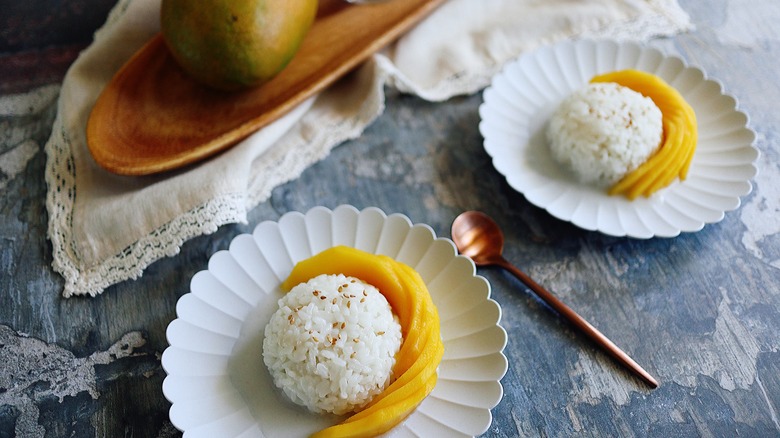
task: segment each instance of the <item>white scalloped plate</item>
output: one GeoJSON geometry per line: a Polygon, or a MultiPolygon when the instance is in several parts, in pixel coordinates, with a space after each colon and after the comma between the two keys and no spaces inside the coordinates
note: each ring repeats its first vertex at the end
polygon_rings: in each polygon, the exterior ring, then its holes
{"type": "Polygon", "coordinates": [[[485,151],[491,156],[494,167],[505,176],[510,186],[524,195],[529,202],[546,210],[554,216],[588,230],[596,230],[606,234],[639,238],[670,237],[701,230],[705,224],[721,221],[725,213],[740,207],[740,197],[749,194],[752,188],[750,181],[757,173],[755,162],[760,154],[753,144],[756,135],[747,125],[748,117],[736,108],[738,102],[732,97],[724,94],[719,83],[706,77],[702,70],[688,66],[681,58],[665,55],[655,49],[628,42],[577,40],[540,48],[510,63],[496,76],[484,93],[484,101],[479,110],[485,151]],[[598,74],[628,68],[654,73],[676,88],[693,107],[697,115],[699,142],[686,180],[677,182],[649,197],[630,201],[621,196],[610,196],[599,189],[580,184],[557,165],[549,153],[544,134],[544,128],[549,117],[564,98],[598,74]]]}
{"type": "Polygon", "coordinates": [[[450,239],[438,238],[429,226],[413,223],[401,214],[387,215],[375,207],[360,211],[345,205],[332,210],[317,206],[304,214],[296,212],[286,214],[277,222],[261,222],[251,234],[238,235],[231,243],[229,249],[217,252],[209,259],[208,270],[196,273],[191,282],[191,292],[181,297],[176,307],[177,317],[167,328],[169,346],[162,355],[162,365],[167,374],[163,384],[163,392],[172,405],[169,413],[172,423],[189,437],[287,437],[306,436],[339,420],[334,418],[315,415],[288,402],[276,391],[262,359],[262,333],[281,296],[279,285],[296,263],[334,245],[352,246],[373,253],[388,255],[415,268],[424,279],[440,314],[445,353],[439,368],[439,379],[433,391],[405,421],[387,434],[394,437],[473,436],[486,432],[492,420],[490,409],[500,401],[503,391],[500,381],[509,366],[503,352],[508,337],[499,324],[501,313],[499,305],[491,299],[489,282],[477,274],[472,260],[458,255],[450,239]]]}

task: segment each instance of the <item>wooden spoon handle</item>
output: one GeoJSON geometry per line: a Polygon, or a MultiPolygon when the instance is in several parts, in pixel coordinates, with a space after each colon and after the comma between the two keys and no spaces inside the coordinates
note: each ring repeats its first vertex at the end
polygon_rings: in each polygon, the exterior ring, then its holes
{"type": "Polygon", "coordinates": [[[505,259],[502,258],[499,265],[513,274],[535,293],[540,298],[573,324],[575,328],[582,332],[603,349],[618,362],[627,368],[649,385],[652,388],[656,388],[658,384],[657,380],[653,377],[630,357],[603,334],[572,309],[536,282],[505,259]]]}

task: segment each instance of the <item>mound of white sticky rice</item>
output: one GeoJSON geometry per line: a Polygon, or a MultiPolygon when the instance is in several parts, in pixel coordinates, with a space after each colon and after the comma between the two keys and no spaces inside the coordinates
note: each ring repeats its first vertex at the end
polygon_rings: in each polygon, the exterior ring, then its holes
{"type": "Polygon", "coordinates": [[[613,83],[592,83],[573,93],[563,101],[549,120],[546,135],[554,159],[574,173],[580,182],[603,187],[612,185],[646,161],[659,147],[663,135],[662,113],[650,98],[626,87],[613,83]]]}
{"type": "Polygon", "coordinates": [[[392,367],[401,344],[401,328],[386,299],[376,288],[357,279],[340,275],[321,275],[296,286],[278,302],[279,307],[266,327],[263,345],[263,359],[276,385],[294,402],[316,413],[344,414],[361,408],[390,383],[392,367]]]}

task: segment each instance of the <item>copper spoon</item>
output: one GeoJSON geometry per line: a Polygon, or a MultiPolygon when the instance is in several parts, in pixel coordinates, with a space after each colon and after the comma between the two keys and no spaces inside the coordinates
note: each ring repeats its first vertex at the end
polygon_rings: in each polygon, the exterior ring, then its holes
{"type": "Polygon", "coordinates": [[[573,310],[536,282],[509,262],[502,254],[504,241],[503,233],[497,223],[491,218],[485,214],[477,211],[468,211],[459,215],[453,222],[451,232],[453,240],[461,254],[470,257],[476,265],[483,266],[494,265],[505,269],[513,274],[550,306],[571,323],[580,331],[601,347],[618,362],[626,367],[654,389],[658,386],[658,382],[646,371],[604,335],[573,310]]]}

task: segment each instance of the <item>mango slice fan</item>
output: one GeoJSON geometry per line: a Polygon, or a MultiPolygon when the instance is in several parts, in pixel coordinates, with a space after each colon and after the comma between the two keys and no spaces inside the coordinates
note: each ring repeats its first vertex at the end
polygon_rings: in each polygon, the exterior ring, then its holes
{"type": "Polygon", "coordinates": [[[698,137],[696,116],[693,109],[676,89],[657,76],[643,71],[629,69],[599,75],[591,79],[591,82],[612,82],[629,88],[653,100],[662,113],[663,136],[660,147],[647,161],[625,176],[608,190],[609,195],[623,195],[632,200],[641,195],[647,197],[659,190],[670,185],[676,179],[685,180],[695,151],[698,137]]]}
{"type": "Polygon", "coordinates": [[[342,274],[357,278],[378,288],[388,301],[399,320],[404,340],[396,356],[396,362],[393,368],[394,381],[371,401],[367,407],[338,424],[313,434],[311,438],[344,437],[372,437],[387,432],[409,415],[433,389],[437,380],[437,368],[443,356],[444,348],[440,333],[440,322],[438,312],[423,280],[414,269],[387,256],[371,254],[360,250],[344,246],[336,246],[297,263],[289,276],[282,285],[282,290],[289,290],[294,286],[322,274],[342,274]]]}

